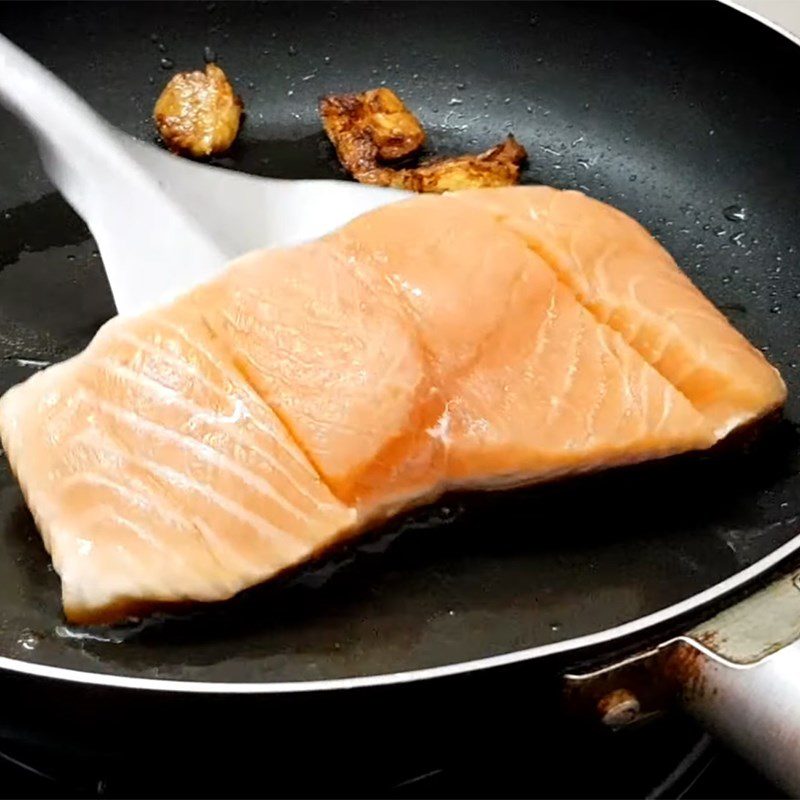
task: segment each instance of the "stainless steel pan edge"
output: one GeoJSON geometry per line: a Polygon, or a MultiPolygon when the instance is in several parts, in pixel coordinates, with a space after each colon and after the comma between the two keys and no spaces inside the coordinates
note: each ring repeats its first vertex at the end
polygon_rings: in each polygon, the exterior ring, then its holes
{"type": "MultiPolygon", "coordinates": [[[[800,570],[785,573],[766,588],[731,607],[698,626],[655,647],[596,671],[566,675],[566,692],[573,709],[596,715],[605,724],[614,728],[630,725],[658,713],[673,699],[793,797],[800,797],[800,570]]],[[[800,47],[800,38],[774,22],[732,0],[720,1],[776,31],[800,47]]]]}

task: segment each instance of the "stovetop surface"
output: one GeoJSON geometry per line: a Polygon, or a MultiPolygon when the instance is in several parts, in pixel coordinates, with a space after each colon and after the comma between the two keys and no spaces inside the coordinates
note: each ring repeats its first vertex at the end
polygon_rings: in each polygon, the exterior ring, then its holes
{"type": "Polygon", "coordinates": [[[776,799],[786,797],[741,760],[690,721],[676,716],[635,730],[615,733],[576,733],[573,747],[561,747],[557,754],[534,734],[529,742],[520,742],[521,727],[514,726],[515,742],[494,741],[454,762],[432,756],[428,763],[406,764],[398,754],[398,769],[392,777],[370,774],[354,753],[352,769],[345,769],[334,781],[321,776],[312,786],[306,782],[314,750],[305,751],[305,761],[288,770],[285,778],[274,781],[274,772],[263,765],[215,765],[201,772],[198,765],[180,761],[171,772],[147,769],[146,742],[141,753],[126,763],[76,770],[73,764],[61,763],[56,755],[45,759],[30,749],[6,742],[0,748],[0,798],[154,797],[333,797],[440,798],[501,797],[552,798],[702,798],[714,800],[776,799]]]}

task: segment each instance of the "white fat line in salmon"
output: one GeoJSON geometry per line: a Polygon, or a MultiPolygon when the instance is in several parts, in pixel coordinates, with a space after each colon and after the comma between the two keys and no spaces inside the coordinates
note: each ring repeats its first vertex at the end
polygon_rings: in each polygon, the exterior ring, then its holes
{"type": "MultiPolygon", "coordinates": [[[[197,440],[187,434],[171,430],[160,424],[136,414],[134,418],[139,421],[138,424],[155,435],[159,434],[177,443],[182,443],[198,452],[208,456],[210,462],[213,454],[220,462],[216,466],[224,466],[249,486],[274,500],[280,506],[303,522],[309,521],[312,517],[292,503],[270,483],[252,470],[241,466],[226,454],[218,450],[208,443],[197,440]]],[[[104,369],[124,380],[132,381],[139,387],[169,394],[169,404],[180,408],[190,414],[208,416],[210,411],[188,400],[173,389],[165,386],[157,381],[109,359],[97,359],[94,363],[97,367],[104,369]]],[[[289,475],[276,466],[276,471],[281,471],[294,487],[296,484],[289,475]]],[[[250,443],[241,442],[244,446],[256,452],[250,443]]],[[[268,457],[268,463],[274,463],[274,459],[268,457]]]]}
{"type": "MultiPolygon", "coordinates": [[[[150,511],[162,519],[170,522],[179,530],[188,528],[195,539],[205,546],[212,560],[223,570],[230,570],[222,562],[208,539],[213,537],[213,544],[219,549],[225,552],[225,556],[235,563],[236,568],[250,568],[250,562],[232,547],[224,542],[210,530],[210,538],[204,534],[194,520],[180,515],[162,499],[155,496],[141,480],[129,475],[126,486],[97,472],[87,471],[69,476],[61,482],[61,491],[68,492],[71,488],[86,484],[93,484],[105,487],[132,501],[144,503],[150,511]]],[[[87,429],[74,437],[73,441],[79,442],[85,439],[94,452],[102,452],[133,464],[134,459],[119,447],[114,446],[109,437],[98,432],[87,429]],[[101,442],[108,443],[105,449],[101,442]]],[[[169,547],[162,541],[137,526],[137,535],[163,552],[169,552],[183,564],[198,575],[203,575],[191,561],[174,547],[169,547]]],[[[76,520],[83,525],[91,522],[91,508],[76,520]]],[[[126,520],[118,515],[113,518],[118,522],[126,520]]]]}
{"type": "MultiPolygon", "coordinates": [[[[178,405],[189,414],[213,424],[224,422],[237,422],[241,419],[253,423],[253,427],[267,436],[281,449],[281,453],[288,452],[273,431],[268,431],[263,425],[257,424],[250,408],[246,407],[240,398],[233,398],[197,373],[191,372],[219,397],[229,402],[233,399],[235,406],[234,414],[226,417],[208,410],[188,399],[176,390],[140,372],[135,372],[108,359],[98,359],[96,363],[116,371],[127,370],[146,383],[172,393],[169,398],[170,404],[178,405]]],[[[239,442],[239,444],[261,457],[270,468],[282,475],[300,495],[304,497],[314,506],[318,505],[319,500],[301,487],[287,469],[276,456],[243,437],[244,431],[236,427],[226,428],[226,434],[239,442]]],[[[305,474],[316,475],[307,465],[302,465],[305,474]]],[[[177,366],[185,363],[176,358],[173,363],[177,366]]],[[[156,350],[154,354],[160,358],[164,351],[156,350]]],[[[276,416],[276,424],[283,427],[281,422],[276,416]]]]}
{"type": "MultiPolygon", "coordinates": [[[[159,318],[159,324],[170,329],[177,335],[189,346],[198,352],[219,370],[218,362],[214,358],[199,342],[194,342],[188,338],[185,332],[176,324],[165,318],[159,318]]],[[[286,454],[297,464],[318,480],[325,483],[317,471],[300,448],[298,453],[290,449],[285,449],[286,454]]],[[[235,374],[243,383],[242,389],[256,402],[264,406],[279,419],[275,411],[260,395],[241,372],[237,370],[235,374]]],[[[274,432],[264,429],[265,433],[279,443],[279,441],[274,432]]],[[[281,422],[284,432],[291,438],[291,434],[281,422]]],[[[233,358],[230,363],[235,367],[233,358]]]]}
{"type": "MultiPolygon", "coordinates": [[[[172,484],[190,489],[215,502],[218,506],[255,529],[260,536],[268,538],[274,536],[282,540],[289,546],[296,546],[301,542],[300,548],[305,549],[307,543],[299,537],[277,527],[264,518],[253,513],[239,503],[221,495],[208,484],[202,484],[192,479],[185,473],[174,470],[139,454],[134,461],[161,475],[172,484]]],[[[217,452],[208,446],[170,430],[160,425],[146,421],[134,413],[121,408],[87,392],[87,402],[113,418],[127,423],[133,428],[144,430],[180,446],[188,446],[205,455],[220,456],[217,452]]],[[[270,486],[270,495],[275,494],[270,486]]]]}

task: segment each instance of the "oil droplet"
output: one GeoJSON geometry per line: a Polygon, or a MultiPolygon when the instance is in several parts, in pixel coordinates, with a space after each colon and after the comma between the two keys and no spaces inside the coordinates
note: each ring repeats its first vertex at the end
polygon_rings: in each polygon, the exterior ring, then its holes
{"type": "Polygon", "coordinates": [[[212,63],[217,61],[217,53],[209,46],[204,47],[203,56],[205,63],[212,63]]]}
{"type": "Polygon", "coordinates": [[[552,632],[556,632],[560,630],[562,626],[560,622],[554,622],[550,623],[550,629],[552,632]]]}
{"type": "Polygon", "coordinates": [[[141,623],[137,624],[132,623],[128,628],[105,629],[81,629],[73,628],[67,625],[57,625],[54,630],[56,636],[63,639],[117,644],[121,644],[134,635],[144,627],[141,623]]]}
{"type": "Polygon", "coordinates": [[[323,63],[327,65],[328,64],[330,64],[332,59],[331,58],[330,56],[325,56],[323,59],[323,63]]]}
{"type": "Polygon", "coordinates": [[[12,215],[11,212],[7,211],[3,214],[4,219],[8,220],[11,219],[12,215]]]}
{"type": "Polygon", "coordinates": [[[76,257],[74,254],[70,254],[67,256],[67,260],[70,261],[74,261],[76,257]]]}
{"type": "Polygon", "coordinates": [[[159,43],[157,47],[157,50],[162,53],[166,53],[167,49],[165,44],[161,43],[159,43]]]}
{"type": "Polygon", "coordinates": [[[167,70],[174,68],[174,61],[169,58],[165,57],[160,59],[160,65],[162,69],[167,70]]]}
{"type": "Polygon", "coordinates": [[[731,205],[723,208],[723,214],[728,221],[737,222],[741,222],[746,220],[746,210],[740,206],[736,205],[731,205]]]}
{"type": "Polygon", "coordinates": [[[770,312],[774,314],[779,314],[781,310],[781,305],[779,304],[775,304],[770,308],[770,312]]]}
{"type": "Polygon", "coordinates": [[[21,646],[24,650],[32,651],[36,648],[40,641],[41,637],[29,629],[24,629],[21,633],[17,640],[17,644],[21,646]]]}
{"type": "Polygon", "coordinates": [[[159,35],[155,32],[150,34],[150,39],[153,43],[157,43],[159,40],[159,35]]]}
{"type": "Polygon", "coordinates": [[[291,89],[289,89],[287,92],[287,96],[291,97],[292,95],[293,97],[294,91],[291,89]]]}
{"type": "Polygon", "coordinates": [[[431,520],[434,524],[449,524],[455,521],[463,512],[463,508],[460,506],[450,507],[452,506],[442,506],[432,515],[431,520]]]}
{"type": "Polygon", "coordinates": [[[506,104],[510,103],[511,99],[510,97],[506,97],[504,100],[505,105],[506,104]]]}
{"type": "Polygon", "coordinates": [[[460,91],[462,91],[466,88],[466,84],[464,83],[457,83],[456,85],[456,89],[460,91]]]}
{"type": "Polygon", "coordinates": [[[39,359],[17,357],[12,360],[19,366],[37,369],[42,369],[51,365],[51,361],[39,359]]]}
{"type": "Polygon", "coordinates": [[[294,56],[298,54],[298,50],[296,46],[294,45],[289,45],[287,52],[289,56],[294,56]]]}
{"type": "Polygon", "coordinates": [[[740,247],[744,247],[745,246],[743,242],[744,235],[743,231],[738,233],[730,237],[730,241],[734,244],[740,247]]]}

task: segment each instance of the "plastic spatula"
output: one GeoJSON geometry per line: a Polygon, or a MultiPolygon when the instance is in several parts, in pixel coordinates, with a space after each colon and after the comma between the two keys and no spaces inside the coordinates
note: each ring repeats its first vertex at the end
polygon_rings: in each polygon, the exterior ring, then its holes
{"type": "Polygon", "coordinates": [[[36,138],[44,167],[56,187],[87,224],[98,245],[119,313],[131,315],[179,294],[220,271],[228,261],[252,249],[290,245],[320,237],[365,212],[407,196],[404,192],[333,180],[283,180],[258,177],[188,161],[130,137],[110,125],[52,73],[4,37],[0,36],[0,100],[29,127],[36,138]]]}

